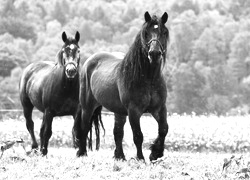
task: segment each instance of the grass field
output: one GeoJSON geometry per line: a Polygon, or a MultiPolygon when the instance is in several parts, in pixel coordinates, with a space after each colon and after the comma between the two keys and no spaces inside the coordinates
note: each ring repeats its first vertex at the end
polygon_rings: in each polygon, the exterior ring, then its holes
{"type": "MultiPolygon", "coordinates": [[[[143,151],[146,159],[146,163],[138,162],[133,159],[136,153],[132,138],[132,132],[128,121],[125,126],[124,151],[127,159],[126,163],[113,160],[114,142],[112,133],[113,125],[113,116],[103,116],[103,120],[106,131],[105,137],[101,138],[101,147],[100,151],[87,152],[89,157],[75,158],[76,150],[72,148],[71,132],[73,121],[72,117],[55,118],[53,122],[53,134],[51,138],[47,157],[42,157],[38,155],[34,154],[27,155],[21,146],[15,146],[11,149],[6,150],[0,160],[0,179],[129,179],[216,179],[230,179],[249,178],[249,172],[248,165],[250,161],[250,154],[248,153],[250,149],[250,120],[250,116],[228,117],[206,116],[183,116],[173,115],[168,117],[170,129],[166,139],[166,144],[165,156],[161,159],[153,164],[149,162],[148,157],[150,153],[149,147],[157,135],[157,123],[149,116],[142,117],[141,121],[142,131],[144,135],[143,151]],[[223,171],[223,166],[225,161],[232,162],[227,164],[223,171]]],[[[0,123],[0,133],[1,141],[5,141],[13,138],[23,138],[26,150],[30,149],[30,138],[25,126],[24,118],[22,117],[11,118],[5,117],[0,123]]],[[[41,123],[41,118],[37,116],[34,118],[37,140],[41,123]]]]}

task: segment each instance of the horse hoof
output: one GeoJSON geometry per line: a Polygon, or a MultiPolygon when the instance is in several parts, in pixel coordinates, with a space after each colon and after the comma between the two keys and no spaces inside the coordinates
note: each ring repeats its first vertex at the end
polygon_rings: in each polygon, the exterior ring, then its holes
{"type": "Polygon", "coordinates": [[[133,158],[133,157],[128,161],[131,162],[137,162],[146,164],[146,163],[145,159],[140,159],[136,157],[137,158],[133,158]]]}
{"type": "Polygon", "coordinates": [[[149,158],[151,162],[157,160],[159,158],[163,157],[163,153],[157,154],[158,155],[151,153],[149,157],[149,158]]]}
{"type": "Polygon", "coordinates": [[[126,161],[126,160],[125,156],[119,157],[115,157],[114,155],[114,159],[117,161],[126,161]]]}
{"type": "Polygon", "coordinates": [[[156,157],[151,154],[150,154],[149,158],[151,162],[157,159],[157,157],[156,157]]]}
{"type": "Polygon", "coordinates": [[[38,144],[32,144],[32,147],[30,148],[34,149],[38,149],[38,144]]]}
{"type": "Polygon", "coordinates": [[[46,156],[48,152],[48,150],[44,148],[43,147],[40,151],[42,155],[42,156],[46,156]]]}
{"type": "Polygon", "coordinates": [[[125,155],[122,153],[117,153],[117,152],[115,149],[114,155],[113,159],[114,157],[114,159],[120,161],[118,160],[126,161],[125,155]]]}
{"type": "Polygon", "coordinates": [[[79,150],[78,150],[76,154],[77,157],[87,156],[87,152],[83,152],[79,150]]]}

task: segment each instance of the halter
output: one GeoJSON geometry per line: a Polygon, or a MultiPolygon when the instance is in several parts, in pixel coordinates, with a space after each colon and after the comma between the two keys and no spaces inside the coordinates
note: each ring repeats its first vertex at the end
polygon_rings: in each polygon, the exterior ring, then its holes
{"type": "Polygon", "coordinates": [[[164,49],[161,43],[158,39],[154,38],[156,39],[151,39],[150,41],[146,43],[147,46],[151,46],[149,45],[154,41],[155,41],[160,45],[161,53],[162,54],[164,54],[166,50],[164,49]]]}
{"type": "MultiPolygon", "coordinates": [[[[65,67],[70,64],[72,64],[77,70],[79,61],[80,57],[79,59],[78,57],[77,62],[73,61],[68,62],[63,65],[65,67]]],[[[64,51],[65,48],[61,49],[64,51]]],[[[72,51],[72,48],[70,46],[71,49],[72,51]]],[[[73,44],[69,45],[71,46],[73,44]]],[[[77,48],[79,48],[78,45],[77,48]]]]}
{"type": "Polygon", "coordinates": [[[64,68],[65,67],[70,64],[72,64],[77,70],[78,68],[77,64],[76,66],[77,63],[73,61],[69,62],[68,62],[64,64],[64,68]]]}

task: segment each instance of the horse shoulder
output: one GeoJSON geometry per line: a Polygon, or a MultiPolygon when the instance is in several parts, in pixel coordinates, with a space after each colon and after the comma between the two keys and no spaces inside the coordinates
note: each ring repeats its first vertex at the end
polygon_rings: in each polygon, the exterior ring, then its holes
{"type": "Polygon", "coordinates": [[[44,91],[48,88],[48,83],[52,83],[53,80],[51,78],[52,73],[54,70],[52,64],[40,63],[33,63],[29,68],[29,77],[27,77],[26,90],[29,96],[32,101],[36,101],[34,103],[40,104],[41,99],[42,101],[44,91]]]}

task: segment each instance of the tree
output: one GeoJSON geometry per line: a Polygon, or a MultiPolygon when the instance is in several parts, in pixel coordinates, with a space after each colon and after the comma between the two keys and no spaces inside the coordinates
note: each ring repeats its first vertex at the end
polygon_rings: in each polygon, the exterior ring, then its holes
{"type": "Polygon", "coordinates": [[[4,77],[9,76],[10,76],[11,70],[19,66],[24,66],[24,65],[27,61],[27,57],[24,51],[18,47],[16,46],[15,42],[14,37],[9,34],[4,34],[6,35],[0,36],[0,76],[4,77]]]}
{"type": "Polygon", "coordinates": [[[63,25],[65,25],[67,21],[67,17],[66,16],[67,12],[64,11],[69,11],[67,3],[67,1],[63,0],[62,2],[57,0],[55,3],[53,11],[52,10],[51,15],[52,19],[56,19],[58,21],[63,25]]]}
{"type": "Polygon", "coordinates": [[[202,61],[205,65],[214,67],[221,64],[226,63],[226,43],[223,37],[224,37],[219,27],[209,27],[211,28],[206,28],[201,35],[198,40],[195,41],[192,54],[191,59],[193,62],[198,61],[202,61]]]}
{"type": "Polygon", "coordinates": [[[250,60],[249,62],[250,56],[250,50],[249,52],[250,46],[250,32],[244,31],[246,32],[239,32],[239,33],[235,35],[235,37],[231,43],[230,48],[231,48],[231,52],[229,56],[229,65],[231,68],[234,75],[238,80],[239,82],[243,80],[243,78],[249,76],[250,74],[250,60]]]}
{"type": "Polygon", "coordinates": [[[176,47],[178,58],[179,62],[188,62],[190,59],[191,54],[192,50],[193,43],[194,41],[198,36],[196,25],[196,16],[192,10],[189,10],[182,13],[182,14],[173,21],[173,24],[171,29],[173,40],[176,47]]]}
{"type": "Polygon", "coordinates": [[[190,113],[194,112],[198,114],[203,114],[201,113],[206,112],[206,99],[204,98],[202,93],[205,86],[205,77],[201,74],[194,68],[188,64],[184,63],[183,63],[178,67],[178,72],[174,74],[173,81],[173,91],[171,94],[173,101],[175,108],[174,106],[174,111],[178,113],[186,113],[190,114],[190,113]]]}
{"type": "Polygon", "coordinates": [[[173,11],[179,13],[181,13],[188,10],[191,10],[195,12],[195,14],[199,14],[199,6],[197,2],[198,1],[186,0],[183,0],[179,1],[175,1],[172,6],[171,9],[173,11]]]}

